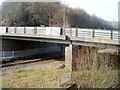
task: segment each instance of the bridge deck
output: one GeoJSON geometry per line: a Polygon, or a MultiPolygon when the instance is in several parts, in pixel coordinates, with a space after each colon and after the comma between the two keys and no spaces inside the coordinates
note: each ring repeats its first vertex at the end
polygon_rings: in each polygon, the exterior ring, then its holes
{"type": "Polygon", "coordinates": [[[81,42],[92,43],[105,44],[120,45],[119,40],[120,38],[119,33],[120,35],[120,31],[114,30],[102,30],[88,29],[72,28],[67,28],[63,29],[59,27],[7,27],[9,28],[4,27],[0,27],[0,37],[1,35],[3,39],[15,39],[28,40],[35,39],[33,40],[37,39],[49,42],[51,40],[58,41],[57,43],[61,42],[64,43],[69,42],[67,43],[74,42],[81,42]]]}
{"type": "Polygon", "coordinates": [[[86,42],[90,43],[94,43],[107,44],[120,45],[119,40],[104,39],[99,38],[85,37],[81,37],[67,36],[62,36],[64,35],[58,36],[45,35],[41,35],[29,34],[18,34],[10,33],[12,34],[7,33],[3,34],[0,34],[4,40],[5,36],[7,40],[7,36],[9,40],[11,37],[13,39],[18,38],[19,39],[20,38],[24,40],[24,38],[28,38],[41,39],[39,38],[49,40],[51,39],[52,40],[56,40],[71,41],[86,42]]]}

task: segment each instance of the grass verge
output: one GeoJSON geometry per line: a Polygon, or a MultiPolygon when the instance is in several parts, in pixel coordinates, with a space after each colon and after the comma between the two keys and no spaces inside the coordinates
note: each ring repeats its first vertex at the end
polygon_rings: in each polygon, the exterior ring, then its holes
{"type": "Polygon", "coordinates": [[[47,64],[46,64],[39,68],[40,67],[30,70],[26,70],[12,73],[8,74],[2,75],[2,87],[5,88],[48,88],[46,87],[53,88],[59,88],[59,80],[58,76],[62,75],[63,74],[68,72],[67,70],[63,69],[57,69],[56,67],[60,64],[62,63],[58,61],[54,62],[51,63],[47,64]]]}

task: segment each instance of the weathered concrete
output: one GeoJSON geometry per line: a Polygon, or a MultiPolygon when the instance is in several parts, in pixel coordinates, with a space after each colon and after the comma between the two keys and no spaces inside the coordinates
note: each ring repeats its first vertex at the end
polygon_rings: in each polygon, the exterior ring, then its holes
{"type": "Polygon", "coordinates": [[[69,47],[65,47],[65,67],[67,67],[71,72],[72,70],[72,60],[73,62],[72,57],[72,46],[70,45],[69,47]]]}
{"type": "Polygon", "coordinates": [[[11,33],[0,33],[0,36],[10,36],[17,37],[26,38],[24,37],[31,38],[37,38],[35,39],[40,38],[41,38],[49,40],[50,39],[59,40],[72,41],[85,42],[92,43],[107,44],[120,45],[119,40],[106,39],[100,38],[85,37],[79,37],[67,36],[59,35],[61,36],[47,35],[33,34],[23,34],[19,33],[21,34],[11,33]]]}
{"type": "Polygon", "coordinates": [[[82,41],[90,43],[95,43],[106,44],[110,44],[119,45],[119,43],[120,45],[119,40],[115,40],[105,39],[98,38],[84,37],[69,37],[69,40],[74,41],[82,41]]]}
{"type": "Polygon", "coordinates": [[[79,70],[89,70],[93,68],[95,65],[96,67],[97,62],[96,57],[97,57],[97,53],[98,49],[94,47],[79,46],[68,46],[70,47],[66,47],[65,50],[65,57],[66,69],[67,67],[70,71],[79,70]]]}
{"type": "Polygon", "coordinates": [[[60,35],[62,36],[57,36],[47,35],[33,34],[22,34],[10,33],[11,34],[7,33],[0,33],[1,36],[14,36],[19,37],[17,36],[23,37],[36,38],[41,38],[48,39],[52,39],[65,40],[66,38],[66,36],[60,35]]]}

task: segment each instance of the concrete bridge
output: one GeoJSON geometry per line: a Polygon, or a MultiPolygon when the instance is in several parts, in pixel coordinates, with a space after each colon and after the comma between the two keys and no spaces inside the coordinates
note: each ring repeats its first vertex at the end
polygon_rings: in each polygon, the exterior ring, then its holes
{"type": "Polygon", "coordinates": [[[8,28],[4,27],[1,27],[0,30],[0,36],[2,36],[2,39],[9,39],[26,40],[36,41],[49,42],[56,43],[71,44],[75,45],[76,44],[82,45],[83,44],[89,44],[87,45],[96,44],[104,44],[115,45],[117,45],[115,46],[120,45],[119,43],[120,35],[119,37],[120,31],[114,30],[106,30],[90,29],[73,28],[67,28],[63,29],[59,27],[6,27],[8,28]]]}
{"type": "MultiPolygon", "coordinates": [[[[66,66],[70,68],[72,71],[72,63],[74,59],[72,58],[76,56],[72,53],[78,53],[79,49],[80,50],[84,51],[90,54],[87,50],[87,49],[89,50],[91,49],[94,53],[95,51],[94,55],[97,51],[98,50],[94,48],[110,48],[117,49],[117,51],[120,47],[120,42],[119,44],[120,35],[119,37],[120,31],[114,30],[106,30],[90,29],[72,28],[65,28],[65,29],[58,27],[1,27],[0,30],[1,33],[0,34],[2,40],[17,40],[30,41],[45,42],[49,43],[64,44],[69,45],[69,46],[65,48],[65,56],[66,66]],[[76,49],[78,50],[75,50],[76,49]]],[[[95,58],[94,56],[93,58],[95,58]]]]}

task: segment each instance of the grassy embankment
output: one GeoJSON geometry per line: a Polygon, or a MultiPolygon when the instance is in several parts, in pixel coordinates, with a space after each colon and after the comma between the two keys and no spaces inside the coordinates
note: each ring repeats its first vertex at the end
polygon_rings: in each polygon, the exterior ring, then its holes
{"type": "MultiPolygon", "coordinates": [[[[118,53],[118,51],[114,50],[101,50],[98,54],[97,58],[97,62],[91,62],[93,63],[91,67],[90,66],[90,70],[79,70],[74,72],[74,80],[76,81],[74,81],[77,85],[78,87],[83,88],[120,88],[120,84],[119,80],[120,76],[119,68],[120,70],[119,62],[120,64],[119,57],[120,57],[118,53]]],[[[84,63],[84,67],[88,66],[86,65],[88,64],[84,63]]],[[[91,63],[90,61],[89,65],[91,63]]]]}
{"type": "Polygon", "coordinates": [[[53,88],[58,88],[60,87],[59,82],[59,76],[68,72],[67,70],[63,69],[57,69],[56,67],[60,65],[60,64],[64,62],[55,61],[57,62],[51,62],[53,63],[46,64],[39,68],[40,67],[30,70],[26,70],[12,73],[8,74],[2,75],[2,87],[5,88],[48,88],[46,87],[53,88]]]}

